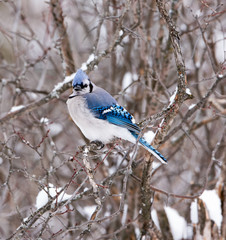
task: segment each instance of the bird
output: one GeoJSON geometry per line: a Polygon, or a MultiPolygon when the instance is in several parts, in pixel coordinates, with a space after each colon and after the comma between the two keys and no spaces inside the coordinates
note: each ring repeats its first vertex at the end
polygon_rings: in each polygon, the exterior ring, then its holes
{"type": "Polygon", "coordinates": [[[166,158],[146,141],[144,138],[139,136],[141,130],[135,121],[134,117],[123,107],[119,105],[115,98],[110,95],[107,91],[100,87],[96,86],[82,69],[78,69],[74,76],[72,84],[73,90],[72,94],[68,96],[67,104],[68,110],[71,117],[74,122],[78,127],[86,138],[92,142],[96,142],[104,144],[111,142],[115,138],[126,140],[134,144],[137,142],[163,163],[166,164],[167,162],[166,158]]]}

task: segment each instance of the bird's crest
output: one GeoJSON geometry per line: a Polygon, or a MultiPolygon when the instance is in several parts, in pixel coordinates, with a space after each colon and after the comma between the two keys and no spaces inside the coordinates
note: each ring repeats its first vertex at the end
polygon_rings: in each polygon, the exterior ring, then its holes
{"type": "Polygon", "coordinates": [[[82,84],[85,79],[89,79],[89,78],[86,74],[86,73],[81,70],[83,69],[78,69],[73,80],[73,83],[72,84],[74,88],[76,85],[82,85],[82,84]]]}

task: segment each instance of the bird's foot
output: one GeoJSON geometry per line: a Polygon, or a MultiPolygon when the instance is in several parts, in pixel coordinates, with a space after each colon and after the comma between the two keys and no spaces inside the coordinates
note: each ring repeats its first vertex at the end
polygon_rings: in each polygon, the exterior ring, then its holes
{"type": "Polygon", "coordinates": [[[100,150],[105,146],[101,141],[97,140],[93,141],[90,143],[90,145],[93,149],[100,150]]]}

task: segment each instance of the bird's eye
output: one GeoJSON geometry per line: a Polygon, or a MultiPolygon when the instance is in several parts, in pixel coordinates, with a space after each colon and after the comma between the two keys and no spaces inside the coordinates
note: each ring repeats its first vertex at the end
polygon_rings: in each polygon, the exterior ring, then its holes
{"type": "Polygon", "coordinates": [[[74,88],[73,89],[76,91],[81,91],[81,86],[80,85],[76,85],[72,87],[74,88]]]}
{"type": "Polygon", "coordinates": [[[83,87],[84,88],[88,87],[88,85],[86,84],[84,84],[83,87]]]}

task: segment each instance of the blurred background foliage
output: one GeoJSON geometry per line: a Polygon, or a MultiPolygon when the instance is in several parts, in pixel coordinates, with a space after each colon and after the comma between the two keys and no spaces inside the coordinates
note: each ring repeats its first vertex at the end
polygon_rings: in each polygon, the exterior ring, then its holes
{"type": "MultiPolygon", "coordinates": [[[[91,56],[103,56],[88,69],[90,78],[94,83],[110,92],[135,118],[138,123],[160,112],[168,106],[172,95],[176,89],[178,78],[173,49],[167,25],[159,12],[155,1],[147,0],[100,1],[90,0],[36,1],[22,0],[12,1],[0,1],[0,170],[0,209],[0,234],[3,239],[83,239],[138,239],[142,234],[142,225],[139,220],[142,171],[145,160],[145,150],[140,149],[132,156],[130,142],[119,141],[106,147],[103,151],[93,154],[90,158],[93,168],[99,163],[95,173],[95,179],[99,186],[100,196],[103,197],[102,208],[97,217],[102,221],[91,222],[91,216],[94,211],[95,203],[89,182],[85,181],[87,175],[83,168],[81,147],[88,142],[70,119],[65,102],[71,91],[69,86],[53,99],[47,98],[56,85],[64,80],[65,76],[84,65],[91,56]],[[38,193],[50,183],[65,190],[69,195],[78,190],[79,196],[67,205],[69,209],[63,210],[56,204],[55,209],[46,208],[40,215],[36,215],[36,200],[38,193]],[[6,120],[3,118],[45,98],[45,104],[36,104],[29,110],[14,115],[6,120]],[[132,166],[133,172],[127,179],[124,171],[132,158],[134,158],[132,166]],[[56,5],[61,9],[64,22],[54,11],[56,5]],[[56,209],[60,209],[61,213],[56,214],[56,209]],[[30,221],[22,222],[30,216],[30,221]],[[69,53],[64,52],[69,49],[69,53]]],[[[168,160],[170,164],[162,166],[154,162],[150,184],[157,189],[151,198],[153,210],[158,216],[159,226],[150,230],[156,233],[157,239],[182,239],[176,238],[165,212],[165,204],[175,209],[186,221],[183,239],[200,239],[205,236],[215,239],[226,237],[225,196],[225,104],[225,57],[226,45],[225,34],[226,22],[224,1],[173,0],[165,2],[165,6],[179,33],[182,52],[186,68],[187,84],[194,98],[184,102],[170,127],[168,134],[158,149],[168,160]],[[196,223],[192,222],[190,215],[190,206],[192,201],[183,197],[198,195],[205,189],[215,190],[220,200],[223,219],[219,230],[214,222],[210,225],[210,218],[207,210],[201,199],[198,199],[199,219],[196,223]],[[220,78],[224,79],[219,82],[206,102],[191,115],[185,119],[186,113],[202,100],[212,86],[220,78]],[[174,197],[170,193],[176,194],[182,197],[174,197]]],[[[155,117],[145,128],[145,132],[157,131],[162,118],[155,117]]]]}

